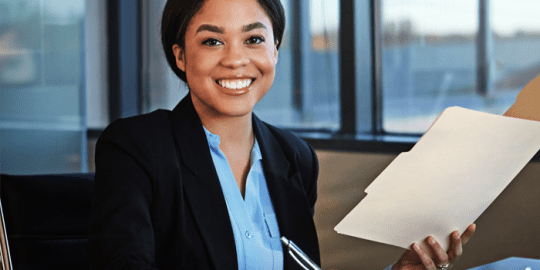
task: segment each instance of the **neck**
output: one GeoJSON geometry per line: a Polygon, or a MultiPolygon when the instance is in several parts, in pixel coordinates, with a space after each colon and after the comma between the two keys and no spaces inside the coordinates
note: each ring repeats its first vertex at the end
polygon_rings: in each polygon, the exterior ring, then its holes
{"type": "Polygon", "coordinates": [[[254,141],[254,135],[252,125],[252,114],[250,113],[240,116],[229,116],[203,111],[199,111],[198,106],[194,106],[204,127],[213,134],[220,136],[220,149],[224,146],[236,146],[249,147],[250,150],[253,145],[254,141]]]}
{"type": "Polygon", "coordinates": [[[253,137],[254,139],[252,124],[252,120],[251,113],[247,115],[238,117],[227,117],[209,118],[207,117],[201,118],[201,122],[207,130],[214,134],[219,135],[221,144],[232,144],[236,145],[241,144],[253,144],[253,137]]]}

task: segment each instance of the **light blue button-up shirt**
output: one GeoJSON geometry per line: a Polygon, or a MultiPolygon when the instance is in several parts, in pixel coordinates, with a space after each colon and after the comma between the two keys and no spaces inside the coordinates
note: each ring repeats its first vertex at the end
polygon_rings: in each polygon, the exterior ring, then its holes
{"type": "Polygon", "coordinates": [[[212,159],[217,172],[228,210],[234,235],[239,270],[266,269],[283,270],[283,254],[277,221],[270,198],[262,166],[262,157],[256,137],[250,159],[250,170],[247,177],[244,200],[236,182],[229,164],[223,152],[219,149],[220,137],[210,132],[204,128],[211,152],[212,159]]]}

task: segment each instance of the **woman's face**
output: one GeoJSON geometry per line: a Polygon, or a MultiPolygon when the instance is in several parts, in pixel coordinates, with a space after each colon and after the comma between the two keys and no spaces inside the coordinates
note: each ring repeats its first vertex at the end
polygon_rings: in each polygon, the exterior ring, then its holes
{"type": "Polygon", "coordinates": [[[185,34],[185,52],[177,45],[173,46],[178,68],[185,72],[195,108],[199,114],[216,117],[229,116],[243,116],[250,113],[255,105],[267,92],[273,83],[278,54],[273,35],[272,22],[256,0],[206,0],[201,9],[191,20],[185,34]]]}

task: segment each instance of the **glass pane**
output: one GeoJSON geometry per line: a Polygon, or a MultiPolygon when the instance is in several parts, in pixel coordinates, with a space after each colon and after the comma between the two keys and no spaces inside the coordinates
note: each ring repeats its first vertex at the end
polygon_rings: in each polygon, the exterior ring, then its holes
{"type": "Polygon", "coordinates": [[[263,100],[257,105],[255,110],[258,116],[270,123],[280,127],[299,128],[307,128],[339,130],[339,57],[338,53],[339,47],[338,39],[339,23],[339,0],[311,0],[302,8],[307,9],[309,29],[304,29],[300,31],[309,31],[309,52],[302,56],[309,58],[304,63],[302,78],[304,85],[302,89],[294,89],[294,57],[291,44],[292,40],[293,16],[298,16],[292,13],[291,0],[282,1],[287,15],[287,26],[282,46],[279,51],[279,59],[276,70],[276,78],[272,87],[263,100]]]}
{"type": "Polygon", "coordinates": [[[494,106],[499,106],[498,101],[477,94],[476,87],[477,38],[479,14],[478,1],[462,0],[427,0],[417,1],[395,0],[382,0],[383,45],[382,55],[383,123],[383,129],[388,132],[409,133],[421,133],[426,131],[440,113],[449,106],[459,106],[484,111],[492,111],[494,106]]]}
{"type": "Polygon", "coordinates": [[[43,173],[78,172],[85,169],[86,149],[86,133],[84,119],[83,54],[84,0],[0,0],[0,172],[5,173],[20,174],[43,173]]]}
{"type": "Polygon", "coordinates": [[[284,35],[278,53],[278,61],[276,68],[275,78],[272,86],[265,96],[254,108],[255,114],[263,120],[277,126],[288,126],[292,125],[298,121],[298,115],[297,111],[293,109],[293,90],[292,51],[291,42],[292,34],[291,0],[282,0],[282,4],[285,10],[286,18],[286,25],[284,35]]]}
{"type": "Polygon", "coordinates": [[[491,23],[494,40],[494,59],[493,64],[495,68],[493,86],[493,91],[501,98],[507,98],[509,107],[519,91],[531,80],[540,74],[540,18],[537,11],[540,10],[540,1],[534,0],[491,0],[491,23]]]}
{"type": "Polygon", "coordinates": [[[340,114],[339,97],[340,93],[339,66],[339,10],[340,6],[338,0],[310,0],[311,42],[312,55],[311,62],[312,69],[306,74],[313,90],[308,98],[312,99],[311,103],[310,117],[304,117],[304,125],[316,128],[325,128],[337,131],[340,127],[340,114]]]}
{"type": "Polygon", "coordinates": [[[142,44],[146,44],[144,53],[145,55],[143,64],[145,70],[148,74],[144,77],[147,81],[143,82],[145,97],[144,96],[146,105],[145,112],[150,112],[160,108],[172,110],[187,93],[188,90],[186,86],[173,72],[168,65],[162,48],[161,39],[161,16],[167,0],[151,0],[144,1],[145,7],[143,10],[147,19],[144,26],[143,36],[146,41],[142,44]]]}

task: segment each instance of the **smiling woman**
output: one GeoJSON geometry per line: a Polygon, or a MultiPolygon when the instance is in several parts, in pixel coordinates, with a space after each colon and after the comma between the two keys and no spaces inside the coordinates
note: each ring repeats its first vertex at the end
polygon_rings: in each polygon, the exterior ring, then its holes
{"type": "MultiPolygon", "coordinates": [[[[251,111],[270,89],[274,80],[279,47],[284,31],[284,12],[279,0],[168,0],[163,12],[162,29],[162,44],[169,64],[177,76],[188,84],[189,93],[172,111],[160,110],[147,114],[115,121],[101,134],[96,147],[96,171],[89,230],[91,269],[302,269],[292,258],[283,252],[279,237],[286,236],[305,252],[315,263],[320,264],[318,242],[313,217],[317,191],[318,163],[315,153],[309,145],[292,134],[263,122],[251,111]]],[[[435,261],[443,266],[461,255],[461,241],[466,241],[473,231],[472,227],[461,238],[454,232],[452,247],[448,253],[435,241],[431,242],[435,261]]],[[[423,249],[408,252],[393,266],[397,269],[433,269],[435,263],[423,249]]]]}
{"type": "Polygon", "coordinates": [[[102,134],[96,146],[96,173],[90,225],[90,259],[93,269],[300,269],[291,257],[284,256],[279,237],[284,234],[299,245],[315,261],[319,263],[318,243],[313,218],[318,170],[316,155],[311,147],[291,133],[278,129],[259,120],[252,112],[254,106],[269,90],[274,80],[279,46],[284,30],[284,12],[279,0],[208,0],[191,1],[169,0],[164,8],[162,23],[162,45],[169,64],[177,76],[188,84],[189,93],[173,111],[158,110],[152,113],[113,122],[102,134]]]}

